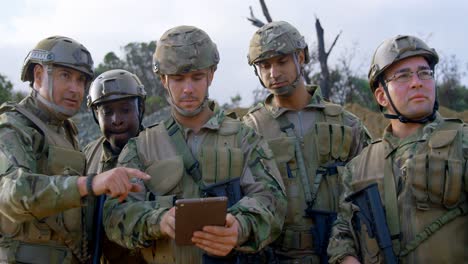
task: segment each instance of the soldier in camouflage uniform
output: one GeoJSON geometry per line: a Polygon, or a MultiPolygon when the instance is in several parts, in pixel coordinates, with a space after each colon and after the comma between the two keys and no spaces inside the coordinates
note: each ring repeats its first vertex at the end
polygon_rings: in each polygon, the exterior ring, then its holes
{"type": "MultiPolygon", "coordinates": [[[[468,126],[460,120],[443,118],[437,111],[437,95],[434,77],[434,68],[439,59],[438,53],[417,37],[400,35],[386,40],[375,50],[369,73],[369,84],[379,105],[385,110],[384,115],[390,119],[390,124],[384,131],[382,139],[373,142],[357,157],[348,164],[343,176],[344,197],[372,183],[377,183],[385,210],[387,224],[392,238],[393,250],[402,263],[465,263],[468,259],[468,218],[467,213],[468,169],[467,165],[468,149],[468,126]]],[[[360,208],[342,200],[338,219],[334,226],[328,250],[332,263],[386,263],[374,237],[370,239],[365,227],[351,224],[351,219],[360,208]]]]}
{"type": "Polygon", "coordinates": [[[59,36],[53,36],[40,41],[25,59],[21,79],[31,83],[32,93],[18,104],[6,103],[0,109],[0,263],[85,263],[89,258],[90,251],[88,244],[91,235],[84,230],[92,221],[93,196],[105,193],[123,200],[130,191],[138,190],[139,186],[131,183],[129,179],[132,175],[145,179],[149,176],[135,169],[119,168],[97,175],[79,176],[85,175],[86,167],[85,155],[79,150],[76,127],[69,119],[79,110],[85,91],[93,76],[93,64],[90,53],[84,46],[72,39],[59,36]]]}
{"type": "MultiPolygon", "coordinates": [[[[100,173],[117,167],[117,159],[122,149],[131,137],[136,137],[142,128],[141,124],[144,112],[144,104],[146,93],[143,85],[137,76],[125,70],[117,69],[105,72],[98,76],[91,85],[88,96],[87,105],[93,111],[93,115],[102,132],[103,136],[88,144],[84,149],[86,156],[88,166],[87,173],[100,173]]],[[[96,218],[94,222],[100,226],[95,226],[94,232],[95,236],[94,242],[97,243],[94,258],[99,259],[101,245],[102,247],[102,259],[101,263],[141,263],[142,260],[140,256],[110,241],[104,234],[102,223],[102,210],[106,195],[102,195],[97,198],[96,218]]]]}
{"type": "Polygon", "coordinates": [[[172,116],[163,123],[152,126],[141,132],[137,138],[130,140],[119,156],[119,164],[143,170],[152,176],[151,181],[144,183],[145,191],[128,197],[125,203],[119,204],[115,199],[106,201],[105,208],[105,228],[109,238],[128,248],[140,248],[144,258],[149,263],[202,263],[202,252],[215,256],[233,255],[237,252],[254,252],[260,250],[279,235],[286,210],[286,204],[284,188],[271,152],[266,143],[251,129],[245,126],[239,121],[225,115],[208,97],[208,89],[212,81],[219,59],[219,55],[216,46],[205,32],[193,26],[179,26],[166,31],[159,40],[154,56],[154,70],[161,78],[162,82],[168,93],[168,100],[172,108],[172,116]],[[203,230],[195,232],[192,238],[193,246],[179,246],[175,244],[175,214],[174,199],[204,197],[204,190],[212,184],[239,179],[244,197],[228,208],[225,227],[205,226],[203,230]]]}
{"type": "Polygon", "coordinates": [[[338,170],[368,144],[369,135],[366,129],[358,118],[338,105],[327,102],[322,98],[319,87],[306,85],[303,76],[303,67],[309,60],[308,48],[303,38],[296,28],[286,22],[279,21],[267,24],[256,31],[250,42],[248,61],[253,67],[262,85],[271,93],[264,102],[252,108],[244,118],[244,123],[253,128],[267,140],[273,152],[286,187],[288,202],[288,211],[281,236],[272,245],[281,263],[319,263],[320,259],[326,262],[326,247],[328,234],[320,238],[316,232],[327,233],[331,228],[332,219],[338,207],[339,190],[338,177],[338,170]],[[316,223],[321,221],[316,217],[325,217],[330,224],[322,227],[316,223]],[[324,212],[313,211],[318,209],[324,212]]]}

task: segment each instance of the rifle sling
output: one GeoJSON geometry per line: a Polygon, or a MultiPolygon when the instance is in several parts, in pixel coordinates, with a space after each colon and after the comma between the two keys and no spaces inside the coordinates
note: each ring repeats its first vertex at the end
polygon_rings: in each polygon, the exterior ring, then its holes
{"type": "Polygon", "coordinates": [[[466,201],[460,205],[448,211],[423,229],[424,230],[416,235],[414,239],[407,243],[404,248],[400,253],[400,256],[405,256],[414,250],[422,243],[426,240],[433,234],[447,224],[459,216],[462,216],[468,214],[468,203],[466,201]]]}
{"type": "Polygon", "coordinates": [[[294,131],[294,125],[289,121],[285,115],[280,115],[277,119],[280,125],[280,129],[287,134],[288,137],[294,138],[295,146],[294,145],[295,153],[295,158],[299,169],[300,179],[303,186],[305,198],[307,205],[312,209],[315,198],[316,197],[318,190],[322,177],[322,175],[316,175],[314,183],[314,188],[312,191],[310,184],[308,174],[306,169],[303,155],[299,140],[294,131]]]}
{"type": "Polygon", "coordinates": [[[384,205],[386,213],[386,218],[392,240],[394,252],[397,256],[400,251],[401,246],[400,241],[400,221],[398,209],[397,196],[396,185],[394,176],[393,171],[393,159],[390,155],[386,158],[384,168],[384,205]]]}

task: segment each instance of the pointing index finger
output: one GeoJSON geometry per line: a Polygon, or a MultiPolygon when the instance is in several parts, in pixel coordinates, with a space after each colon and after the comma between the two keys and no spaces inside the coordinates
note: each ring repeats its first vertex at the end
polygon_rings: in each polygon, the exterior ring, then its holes
{"type": "Polygon", "coordinates": [[[147,174],[137,169],[130,168],[126,168],[127,171],[127,175],[129,179],[134,178],[138,178],[144,180],[149,180],[151,178],[150,175],[147,174]]]}

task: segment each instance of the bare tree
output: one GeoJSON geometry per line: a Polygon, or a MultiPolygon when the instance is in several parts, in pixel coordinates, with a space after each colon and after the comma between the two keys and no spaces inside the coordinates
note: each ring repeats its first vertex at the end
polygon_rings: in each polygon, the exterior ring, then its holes
{"type": "MultiPolygon", "coordinates": [[[[329,99],[331,86],[330,85],[330,72],[328,66],[328,58],[336,43],[341,34],[341,32],[336,36],[333,42],[328,51],[325,51],[324,30],[317,16],[315,24],[317,35],[317,46],[318,48],[316,53],[310,50],[311,55],[316,54],[315,58],[319,61],[321,70],[320,86],[321,88],[322,94],[325,99],[329,99]]],[[[253,8],[249,5],[250,13],[250,17],[246,19],[248,19],[254,26],[259,27],[263,26],[266,23],[254,16],[253,8]]],[[[311,80],[310,78],[313,65],[316,62],[313,60],[314,56],[311,56],[311,62],[304,69],[304,76],[306,83],[310,84],[311,80]]],[[[264,0],[259,0],[262,8],[263,13],[267,22],[268,23],[273,21],[266,4],[264,0]]]]}
{"type": "MultiPolygon", "coordinates": [[[[264,25],[265,25],[265,23],[255,17],[252,6],[249,6],[250,12],[250,18],[247,18],[253,25],[260,28],[261,27],[264,25]]],[[[266,20],[267,20],[267,23],[269,23],[273,21],[270,14],[267,6],[264,0],[259,0],[262,8],[262,10],[266,20]]]]}
{"type": "Polygon", "coordinates": [[[333,42],[328,51],[325,51],[324,33],[324,29],[321,25],[320,20],[316,16],[315,26],[317,35],[318,45],[318,59],[320,63],[321,71],[321,76],[320,85],[323,97],[328,100],[330,97],[330,91],[331,87],[330,82],[330,72],[328,66],[328,58],[336,43],[341,34],[341,32],[336,36],[333,42]]]}

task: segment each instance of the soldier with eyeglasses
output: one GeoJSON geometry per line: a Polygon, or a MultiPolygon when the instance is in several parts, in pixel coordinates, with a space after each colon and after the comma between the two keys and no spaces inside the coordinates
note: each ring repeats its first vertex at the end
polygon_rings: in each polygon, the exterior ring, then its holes
{"type": "Polygon", "coordinates": [[[384,41],[374,53],[369,73],[369,84],[384,115],[390,122],[383,134],[382,139],[375,141],[363,150],[360,155],[348,163],[342,176],[343,191],[338,218],[334,225],[328,248],[331,263],[387,263],[375,238],[368,235],[362,221],[354,221],[361,208],[343,199],[352,193],[373,183],[377,183],[385,213],[385,218],[392,241],[393,252],[400,263],[465,263],[468,258],[468,207],[467,203],[468,181],[468,126],[460,120],[444,118],[438,112],[437,93],[434,77],[434,69],[439,60],[438,53],[417,37],[400,35],[384,41]]]}

